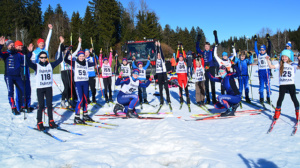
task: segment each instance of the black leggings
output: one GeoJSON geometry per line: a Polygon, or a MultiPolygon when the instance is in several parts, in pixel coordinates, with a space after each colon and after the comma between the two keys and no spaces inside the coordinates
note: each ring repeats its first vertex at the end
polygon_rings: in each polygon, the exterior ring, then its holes
{"type": "Polygon", "coordinates": [[[64,70],[66,71],[61,71],[61,77],[64,87],[64,89],[62,93],[62,100],[68,99],[67,100],[70,98],[71,89],[70,86],[70,75],[69,77],[70,72],[67,71],[69,70],[64,70]]]}
{"type": "Polygon", "coordinates": [[[211,67],[207,70],[205,70],[205,89],[207,101],[210,101],[209,83],[210,81],[211,86],[212,100],[215,101],[216,101],[215,86],[215,82],[210,80],[209,76],[208,78],[208,73],[209,71],[211,75],[214,76],[215,76],[215,67],[211,67]]]}
{"type": "Polygon", "coordinates": [[[279,97],[277,103],[277,108],[281,108],[282,102],[284,98],[286,91],[288,90],[292,100],[296,109],[300,108],[299,107],[299,103],[296,96],[296,91],[295,84],[290,84],[292,85],[280,85],[279,90],[279,97]]]}
{"type": "Polygon", "coordinates": [[[112,99],[112,92],[111,88],[112,82],[111,77],[107,77],[109,78],[103,78],[104,88],[105,99],[107,100],[108,99],[107,92],[108,90],[109,92],[109,99],[112,99]]]}
{"type": "MultiPolygon", "coordinates": [[[[95,87],[96,83],[95,77],[89,77],[89,86],[91,90],[92,94],[92,100],[95,101],[96,89],[95,87]]],[[[90,100],[89,96],[90,98],[89,94],[90,95],[88,91],[88,100],[90,100]]]]}
{"type": "Polygon", "coordinates": [[[39,107],[37,115],[37,119],[38,123],[42,121],[42,114],[45,106],[44,103],[46,97],[47,113],[49,120],[53,120],[52,103],[53,94],[52,91],[52,87],[48,87],[46,88],[37,88],[37,95],[39,107]]]}
{"type": "Polygon", "coordinates": [[[167,98],[167,102],[170,102],[170,97],[169,93],[168,80],[167,75],[164,71],[164,73],[157,73],[158,82],[159,86],[160,99],[161,105],[163,102],[163,88],[165,88],[167,98]]]}

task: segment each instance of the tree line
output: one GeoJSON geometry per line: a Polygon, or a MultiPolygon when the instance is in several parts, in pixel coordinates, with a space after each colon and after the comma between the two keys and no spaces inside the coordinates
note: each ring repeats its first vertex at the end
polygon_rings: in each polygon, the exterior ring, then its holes
{"type": "MultiPolygon", "coordinates": [[[[195,52],[195,44],[198,34],[202,35],[200,46],[204,46],[205,41],[205,35],[202,29],[198,26],[194,26],[190,29],[178,27],[174,29],[167,24],[162,28],[159,22],[159,16],[153,11],[149,10],[145,0],[140,0],[140,4],[139,11],[134,1],[130,1],[126,9],[118,0],[90,0],[85,12],[84,16],[80,16],[79,12],[73,12],[71,19],[58,3],[55,9],[49,5],[43,14],[41,10],[41,0],[0,0],[0,9],[2,16],[0,19],[0,34],[5,36],[13,40],[21,40],[21,31],[23,32],[25,46],[32,42],[36,43],[37,39],[41,38],[45,39],[49,31],[48,24],[53,24],[53,30],[49,52],[50,58],[54,58],[59,42],[59,35],[65,36],[65,44],[71,44],[71,39],[73,47],[77,47],[79,37],[82,37],[82,48],[91,48],[91,37],[97,54],[102,47],[105,54],[108,54],[110,46],[121,54],[121,47],[127,40],[141,40],[145,37],[160,40],[162,44],[162,48],[164,53],[167,57],[171,57],[177,48],[177,44],[180,42],[183,44],[186,51],[190,50],[195,52]]],[[[278,31],[274,35],[269,28],[263,28],[258,37],[258,44],[266,44],[264,37],[267,32],[271,34],[271,38],[274,51],[278,53],[283,49],[287,41],[292,41],[293,49],[300,49],[300,25],[297,31],[278,31]]],[[[235,41],[237,49],[247,49],[247,41],[249,50],[253,50],[253,46],[254,42],[253,37],[248,38],[244,37],[233,37],[220,43],[218,52],[226,51],[230,52],[231,43],[235,41]]]]}

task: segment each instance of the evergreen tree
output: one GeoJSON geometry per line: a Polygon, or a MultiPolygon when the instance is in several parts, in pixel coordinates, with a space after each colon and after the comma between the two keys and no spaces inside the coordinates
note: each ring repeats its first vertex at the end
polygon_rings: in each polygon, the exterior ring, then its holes
{"type": "MultiPolygon", "coordinates": [[[[90,48],[92,47],[90,42],[91,42],[90,38],[92,37],[93,41],[94,40],[96,36],[95,35],[94,28],[95,30],[95,25],[93,17],[89,6],[87,6],[85,14],[83,21],[82,30],[82,48],[90,48]]],[[[94,44],[94,41],[93,42],[94,44]]]]}
{"type": "Polygon", "coordinates": [[[78,38],[81,37],[82,31],[82,18],[81,20],[80,15],[78,11],[76,12],[77,13],[73,12],[71,20],[71,25],[70,23],[71,28],[72,38],[72,46],[73,44],[74,48],[76,48],[78,44],[78,38]]]}
{"type": "Polygon", "coordinates": [[[160,38],[160,32],[159,27],[158,18],[154,12],[145,12],[139,11],[139,13],[137,16],[137,24],[136,28],[137,32],[137,36],[139,39],[143,39],[144,37],[149,38],[160,38]]]}
{"type": "Polygon", "coordinates": [[[41,0],[29,0],[27,4],[26,25],[25,23],[27,30],[28,30],[30,39],[36,39],[41,37],[42,33],[41,34],[42,26],[42,17],[41,4],[41,0]]]}

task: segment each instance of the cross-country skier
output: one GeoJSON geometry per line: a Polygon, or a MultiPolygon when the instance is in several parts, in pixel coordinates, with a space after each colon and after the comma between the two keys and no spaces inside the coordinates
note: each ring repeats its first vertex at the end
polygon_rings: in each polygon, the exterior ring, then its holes
{"type": "Polygon", "coordinates": [[[270,70],[266,59],[267,58],[265,57],[269,55],[266,53],[270,53],[271,46],[271,42],[269,40],[268,48],[268,52],[265,45],[261,45],[260,47],[260,51],[258,51],[257,44],[257,37],[255,34],[254,38],[255,42],[254,45],[254,49],[256,53],[258,60],[258,67],[259,85],[260,103],[264,104],[264,95],[263,90],[264,92],[264,86],[266,86],[267,96],[267,102],[268,104],[272,103],[270,101],[270,70]]]}
{"type": "Polygon", "coordinates": [[[137,69],[133,69],[132,73],[132,77],[126,78],[122,80],[122,74],[123,72],[121,71],[117,80],[115,84],[118,85],[122,85],[121,89],[118,94],[117,97],[117,103],[114,108],[114,112],[116,115],[118,111],[120,111],[125,112],[127,117],[132,118],[137,118],[139,117],[137,113],[135,111],[135,107],[139,100],[138,95],[133,93],[134,92],[138,90],[138,87],[148,87],[151,82],[153,78],[153,76],[152,75],[146,83],[144,83],[138,80],[139,74],[139,70],[137,69]]]}
{"type": "MultiPolygon", "coordinates": [[[[89,67],[88,71],[89,81],[89,86],[91,90],[92,96],[92,102],[95,103],[96,103],[96,81],[95,77],[96,77],[95,67],[89,67]]],[[[89,49],[85,49],[85,56],[87,61],[90,62],[94,62],[98,60],[98,57],[97,56],[93,54],[93,50],[92,47],[89,51],[89,49]]],[[[89,93],[87,99],[88,99],[88,103],[90,103],[91,102],[89,97],[89,93]]]]}
{"type": "Polygon", "coordinates": [[[122,77],[124,78],[125,76],[125,78],[130,76],[131,75],[131,71],[130,64],[128,62],[127,58],[124,58],[122,59],[121,70],[123,73],[122,77]]]}
{"type": "MultiPolygon", "coordinates": [[[[26,86],[25,93],[25,107],[23,108],[27,109],[27,112],[29,112],[33,110],[33,109],[31,106],[31,92],[30,77],[30,73],[29,68],[26,64],[25,71],[25,77],[24,74],[24,68],[21,68],[21,76],[24,83],[25,81],[25,88],[26,86]]],[[[20,95],[20,92],[17,87],[16,90],[16,104],[18,111],[24,110],[22,109],[21,108],[22,103],[23,105],[22,95],[20,95]]],[[[23,43],[20,41],[16,41],[15,43],[15,47],[17,51],[23,55],[26,55],[27,51],[28,50],[24,47],[23,49],[23,43]]]]}
{"type": "Polygon", "coordinates": [[[93,121],[89,116],[87,112],[87,107],[88,103],[87,99],[89,87],[88,80],[89,80],[88,75],[88,67],[92,67],[96,64],[93,62],[87,62],[85,59],[85,55],[84,51],[80,50],[78,53],[78,56],[76,60],[71,62],[68,58],[68,55],[65,56],[64,60],[66,64],[72,65],[73,70],[74,74],[75,89],[77,94],[77,98],[78,100],[76,105],[75,112],[74,123],[81,124],[85,124],[85,121],[93,121]],[[83,105],[83,119],[80,118],[80,110],[83,105]]]}
{"type": "Polygon", "coordinates": [[[8,40],[5,42],[5,38],[3,37],[4,36],[0,37],[0,51],[5,43],[7,48],[7,51],[3,52],[0,52],[0,56],[3,60],[5,65],[5,72],[4,76],[8,91],[8,98],[10,106],[11,106],[12,112],[14,115],[18,115],[21,113],[17,110],[16,105],[14,99],[14,85],[19,89],[20,93],[21,96],[22,94],[22,108],[24,108],[24,97],[23,90],[24,92],[23,82],[21,78],[21,70],[24,60],[24,56],[16,50],[14,46],[14,42],[12,40],[8,40]]]}
{"type": "Polygon", "coordinates": [[[266,57],[267,61],[268,64],[271,69],[279,69],[279,98],[278,98],[274,116],[273,117],[275,121],[279,118],[281,111],[281,107],[286,91],[287,90],[288,90],[295,107],[295,111],[297,122],[299,118],[299,103],[296,96],[295,79],[295,77],[296,69],[300,69],[291,59],[291,51],[286,49],[281,52],[281,59],[279,64],[273,65],[271,64],[269,56],[266,57]]]}
{"type": "MultiPolygon", "coordinates": [[[[234,114],[236,110],[239,105],[239,103],[241,100],[241,96],[239,91],[236,85],[235,80],[234,78],[238,77],[240,73],[239,74],[239,69],[236,69],[236,73],[228,72],[226,67],[223,64],[219,69],[219,73],[220,77],[214,77],[208,72],[209,73],[208,75],[210,79],[216,82],[220,82],[223,87],[225,88],[226,92],[226,94],[224,95],[219,95],[217,99],[218,99],[218,101],[215,105],[216,110],[217,109],[220,109],[225,108],[226,110],[226,112],[221,114],[221,116],[234,116],[234,114]]],[[[205,67],[208,68],[210,67],[205,67]]]]}
{"type": "Polygon", "coordinates": [[[183,89],[185,90],[187,101],[188,107],[190,104],[189,92],[188,88],[187,69],[187,65],[184,59],[186,58],[186,54],[182,45],[178,45],[177,52],[177,62],[176,71],[178,78],[179,90],[180,102],[182,105],[183,101],[183,97],[182,93],[183,89]],[[180,48],[181,46],[182,52],[182,53],[179,52],[180,48]]]}
{"type": "Polygon", "coordinates": [[[195,77],[196,83],[195,81],[196,99],[197,105],[199,106],[206,105],[204,104],[205,96],[205,75],[204,62],[203,58],[197,58],[196,61],[196,63],[194,67],[195,77]]]}
{"type": "Polygon", "coordinates": [[[246,51],[242,51],[239,59],[237,56],[234,61],[234,62],[239,69],[241,73],[239,78],[239,91],[242,95],[243,88],[245,88],[245,100],[250,103],[251,101],[249,97],[249,80],[248,69],[248,65],[252,64],[253,62],[253,56],[251,52],[248,52],[249,57],[246,57],[247,53],[246,51]]]}
{"type": "MultiPolygon", "coordinates": [[[[141,82],[145,82],[147,80],[146,77],[146,71],[150,64],[150,56],[148,56],[148,60],[146,65],[143,68],[143,62],[139,61],[137,62],[138,68],[135,64],[136,60],[135,62],[135,57],[133,57],[134,62],[133,60],[132,67],[135,69],[139,69],[139,78],[138,78],[141,82]]],[[[138,89],[138,93],[140,101],[140,103],[150,104],[149,103],[147,99],[147,95],[146,88],[144,87],[139,87],[138,89]]]]}
{"type": "Polygon", "coordinates": [[[38,39],[37,43],[38,47],[33,51],[33,57],[31,59],[33,63],[38,63],[39,59],[38,57],[39,53],[43,51],[47,53],[47,57],[49,58],[48,51],[51,37],[52,33],[52,28],[54,27],[50,24],[48,24],[49,32],[47,36],[46,43],[43,38],[38,39]]]}
{"type": "Polygon", "coordinates": [[[38,54],[39,59],[38,63],[32,63],[31,61],[33,46],[31,43],[28,48],[29,53],[26,57],[26,62],[29,67],[33,69],[36,73],[36,84],[37,96],[39,107],[37,114],[37,126],[38,130],[43,131],[45,130],[42,119],[42,114],[45,106],[44,105],[45,99],[46,97],[47,112],[49,119],[49,127],[52,128],[56,128],[58,127],[55,123],[53,119],[52,103],[53,97],[53,91],[52,87],[53,79],[53,69],[61,63],[63,59],[62,51],[64,48],[63,44],[64,40],[64,39],[61,35],[60,38],[60,44],[59,59],[58,59],[54,62],[50,63],[48,60],[47,53],[43,51],[42,51],[38,54]]]}
{"type": "MultiPolygon", "coordinates": [[[[61,63],[61,77],[64,87],[64,89],[62,93],[61,106],[61,108],[67,108],[67,106],[65,103],[65,101],[69,102],[69,106],[75,106],[70,104],[71,94],[71,82],[75,82],[73,81],[71,81],[71,67],[70,65],[65,63],[64,60],[61,63]]],[[[72,53],[72,59],[76,60],[76,56],[79,51],[81,47],[81,44],[82,40],[79,36],[78,41],[78,46],[75,52],[72,53]]],[[[65,47],[64,56],[67,52],[67,50],[72,50],[73,46],[69,46],[68,48],[67,46],[65,47]]],[[[58,53],[57,51],[56,58],[57,60],[58,58],[58,53]]],[[[71,54],[67,57],[70,57],[67,59],[71,59],[71,54]]],[[[75,91],[74,87],[73,86],[73,91],[75,91]]],[[[72,78],[73,80],[75,79],[73,78],[72,78]]],[[[59,48],[58,50],[60,50],[59,48]]]]}
{"type": "MultiPolygon", "coordinates": [[[[213,56],[214,50],[214,46],[211,50],[210,47],[210,43],[208,42],[205,43],[205,51],[201,50],[199,46],[201,38],[201,35],[198,35],[196,45],[196,49],[199,54],[204,56],[203,57],[205,62],[205,66],[209,67],[209,69],[206,69],[205,72],[205,76],[206,80],[205,80],[206,98],[207,98],[206,103],[209,104],[210,104],[210,95],[209,88],[211,88],[212,96],[212,103],[215,104],[216,102],[215,86],[215,82],[210,80],[208,76],[208,72],[214,76],[215,76],[215,62],[213,56]],[[211,87],[209,87],[209,82],[211,83],[211,87]]],[[[217,31],[214,31],[214,34],[216,38],[217,35],[217,31]]],[[[218,43],[215,39],[217,45],[218,43]]]]}
{"type": "Polygon", "coordinates": [[[102,72],[102,75],[104,87],[104,91],[105,99],[106,103],[113,102],[112,97],[112,89],[111,91],[112,81],[111,77],[112,75],[112,67],[111,69],[112,61],[112,48],[110,48],[110,52],[109,59],[106,58],[108,57],[104,57],[102,60],[102,50],[100,50],[99,64],[101,68],[102,72]],[[108,97],[107,92],[109,92],[109,96],[108,97]]]}
{"type": "MultiPolygon", "coordinates": [[[[223,52],[222,55],[222,59],[220,59],[217,53],[217,50],[218,44],[215,45],[214,52],[214,57],[216,60],[219,66],[220,66],[224,65],[227,69],[228,72],[230,72],[231,68],[231,64],[232,60],[236,57],[236,51],[234,45],[234,43],[232,43],[233,56],[230,58],[228,58],[228,56],[227,52],[223,52]]],[[[225,90],[221,85],[221,94],[223,95],[225,94],[225,90]]],[[[217,37],[216,38],[217,40],[217,37]]]]}
{"type": "Polygon", "coordinates": [[[159,86],[160,102],[161,107],[164,103],[163,94],[163,88],[165,89],[167,98],[167,101],[169,105],[171,104],[170,97],[169,89],[168,84],[167,70],[165,64],[165,59],[161,50],[160,42],[155,42],[156,47],[158,52],[157,51],[156,66],[156,73],[158,81],[159,86]]]}

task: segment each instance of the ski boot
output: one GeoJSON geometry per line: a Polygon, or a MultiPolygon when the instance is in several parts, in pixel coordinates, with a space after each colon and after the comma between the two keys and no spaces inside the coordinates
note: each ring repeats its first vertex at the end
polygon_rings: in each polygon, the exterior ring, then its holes
{"type": "Polygon", "coordinates": [[[61,108],[67,108],[66,103],[65,105],[65,100],[61,100],[61,108]]]}
{"type": "Polygon", "coordinates": [[[13,114],[16,115],[20,115],[20,112],[16,109],[18,108],[13,108],[12,111],[13,114]]]}
{"type": "Polygon", "coordinates": [[[81,117],[78,115],[76,115],[74,119],[74,123],[77,124],[85,124],[85,121],[79,118],[81,117]]]}
{"type": "Polygon", "coordinates": [[[264,98],[260,98],[260,103],[263,104],[264,102],[264,98]]]}
{"type": "Polygon", "coordinates": [[[299,116],[299,110],[295,110],[296,115],[296,119],[298,122],[299,116]]]}
{"type": "Polygon", "coordinates": [[[198,107],[199,105],[201,107],[202,106],[202,102],[201,101],[196,103],[198,107]]]}
{"type": "Polygon", "coordinates": [[[89,98],[87,103],[90,104],[91,102],[89,98]]]}
{"type": "Polygon", "coordinates": [[[44,131],[45,129],[44,125],[43,127],[43,122],[38,122],[37,125],[37,129],[40,131],[44,131]]]}
{"type": "Polygon", "coordinates": [[[207,99],[206,102],[206,104],[210,104],[210,99],[207,99]]]}
{"type": "Polygon", "coordinates": [[[146,100],[148,99],[144,99],[144,103],[143,101],[144,104],[148,104],[150,103],[146,100]]]}
{"type": "Polygon", "coordinates": [[[184,101],[182,95],[180,98],[180,102],[182,105],[184,101]]]}
{"type": "Polygon", "coordinates": [[[212,99],[212,101],[213,105],[217,103],[216,99],[212,99]]]}
{"type": "Polygon", "coordinates": [[[83,115],[83,119],[86,123],[86,121],[94,122],[95,121],[91,118],[90,117],[87,113],[84,113],[83,115]]]}
{"type": "Polygon", "coordinates": [[[273,119],[276,120],[279,118],[281,112],[281,108],[276,108],[275,111],[275,115],[274,113],[273,119]]]}
{"type": "Polygon", "coordinates": [[[128,109],[126,116],[128,118],[137,118],[140,116],[132,109],[128,109]]]}
{"type": "Polygon", "coordinates": [[[59,126],[53,121],[55,120],[50,120],[49,123],[49,127],[52,128],[57,128],[59,126]]]}
{"type": "Polygon", "coordinates": [[[267,104],[271,105],[270,97],[267,97],[267,104]]]}
{"type": "Polygon", "coordinates": [[[235,116],[234,112],[232,107],[231,107],[226,110],[227,111],[223,113],[222,112],[221,117],[231,116],[235,116]]]}
{"type": "Polygon", "coordinates": [[[119,115],[117,114],[119,111],[123,112],[124,110],[124,106],[118,103],[114,106],[114,107],[113,111],[115,115],[119,115]]]}
{"type": "Polygon", "coordinates": [[[251,101],[249,97],[247,95],[245,99],[247,103],[251,103],[251,101]]]}

